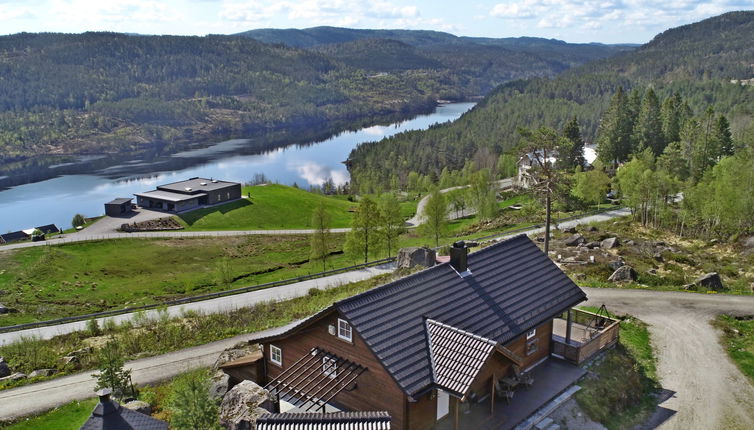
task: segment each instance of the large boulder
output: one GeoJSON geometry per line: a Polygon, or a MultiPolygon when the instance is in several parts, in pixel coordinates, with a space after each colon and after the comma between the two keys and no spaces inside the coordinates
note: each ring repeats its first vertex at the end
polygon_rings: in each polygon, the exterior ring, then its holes
{"type": "Polygon", "coordinates": [[[233,361],[251,354],[260,350],[259,344],[250,344],[247,342],[242,341],[232,347],[225,350],[218,356],[212,368],[213,370],[217,370],[222,365],[228,362],[233,361]]]}
{"type": "Polygon", "coordinates": [[[51,376],[57,372],[57,370],[55,369],[39,369],[31,372],[28,376],[30,378],[38,377],[43,376],[48,377],[46,376],[51,376]]]}
{"type": "Polygon", "coordinates": [[[230,385],[230,376],[221,370],[219,370],[212,376],[209,391],[211,397],[216,398],[222,398],[229,391],[230,385]]]}
{"type": "Polygon", "coordinates": [[[124,404],[123,403],[123,407],[146,415],[151,415],[152,411],[152,408],[150,404],[144,401],[138,400],[133,400],[124,404]]]}
{"type": "Polygon", "coordinates": [[[273,400],[269,392],[252,381],[244,380],[229,391],[223,398],[220,408],[220,424],[229,430],[254,430],[256,427],[256,419],[261,415],[269,412],[272,400],[273,400]]]}
{"type": "Polygon", "coordinates": [[[574,234],[564,240],[564,244],[571,247],[580,245],[586,242],[585,238],[580,234],[574,234]]]}
{"type": "Polygon", "coordinates": [[[0,357],[0,378],[6,377],[12,374],[11,370],[9,366],[5,360],[4,357],[0,357]]]}
{"type": "Polygon", "coordinates": [[[637,274],[635,270],[630,266],[624,265],[615,270],[612,275],[608,279],[608,281],[615,282],[626,282],[635,281],[637,278],[637,274]]]}
{"type": "Polygon", "coordinates": [[[431,267],[435,265],[436,259],[436,254],[434,250],[424,247],[410,247],[406,248],[403,248],[399,250],[397,261],[397,265],[399,269],[406,268],[411,268],[420,265],[426,267],[431,267]]]}
{"type": "Polygon", "coordinates": [[[625,266],[625,262],[621,259],[617,259],[619,260],[609,261],[608,266],[611,270],[615,271],[619,269],[620,267],[625,266]]]}
{"type": "Polygon", "coordinates": [[[725,287],[720,276],[717,272],[712,272],[703,275],[696,279],[694,283],[695,285],[708,289],[706,290],[720,291],[725,289],[725,287]]]}
{"type": "Polygon", "coordinates": [[[1,382],[10,381],[15,381],[27,378],[27,375],[23,373],[19,372],[16,372],[8,376],[1,378],[0,379],[1,382]]]}
{"type": "Polygon", "coordinates": [[[577,232],[577,231],[576,227],[572,226],[573,227],[561,227],[560,230],[565,233],[576,234],[577,232]]]}
{"type": "Polygon", "coordinates": [[[606,249],[612,249],[618,246],[619,244],[618,238],[614,237],[610,237],[605,239],[601,242],[601,248],[606,249]]]}

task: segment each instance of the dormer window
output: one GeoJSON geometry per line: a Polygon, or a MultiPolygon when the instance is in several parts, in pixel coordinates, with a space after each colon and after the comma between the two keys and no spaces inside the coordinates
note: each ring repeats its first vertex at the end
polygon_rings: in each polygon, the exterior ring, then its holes
{"type": "Polygon", "coordinates": [[[344,320],[339,318],[338,321],[338,338],[352,343],[352,327],[348,322],[344,320]]]}

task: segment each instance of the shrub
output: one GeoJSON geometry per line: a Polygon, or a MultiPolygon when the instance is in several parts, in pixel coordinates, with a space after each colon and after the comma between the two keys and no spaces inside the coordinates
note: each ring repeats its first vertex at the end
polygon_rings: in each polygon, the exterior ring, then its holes
{"type": "Polygon", "coordinates": [[[179,430],[207,430],[220,429],[218,421],[219,408],[216,400],[210,398],[209,393],[210,381],[206,370],[188,373],[177,379],[171,385],[171,392],[168,399],[167,407],[170,413],[170,427],[179,430]]]}
{"type": "Polygon", "coordinates": [[[79,214],[75,214],[73,218],[71,223],[74,228],[82,226],[85,224],[85,218],[83,215],[79,214]]]}

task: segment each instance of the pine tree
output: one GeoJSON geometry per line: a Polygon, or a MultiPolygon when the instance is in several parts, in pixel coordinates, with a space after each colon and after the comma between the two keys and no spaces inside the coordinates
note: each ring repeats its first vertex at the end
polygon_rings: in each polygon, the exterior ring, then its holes
{"type": "Polygon", "coordinates": [[[642,102],[634,130],[634,140],[639,151],[649,147],[656,156],[660,155],[663,151],[666,145],[665,138],[662,131],[662,122],[659,101],[654,91],[650,88],[646,93],[642,102]]]}
{"type": "Polygon", "coordinates": [[[314,231],[311,238],[310,247],[310,260],[315,261],[321,261],[322,265],[322,271],[326,271],[326,265],[329,254],[329,248],[332,241],[332,235],[330,230],[331,224],[331,217],[325,208],[324,203],[320,203],[314,210],[312,214],[311,225],[314,231]]]}
{"type": "Polygon", "coordinates": [[[188,375],[188,380],[180,380],[176,385],[171,396],[168,401],[168,409],[170,413],[170,426],[176,430],[208,430],[221,429],[218,420],[219,409],[216,400],[210,398],[209,392],[210,384],[204,372],[193,375],[188,375]]]}
{"type": "Polygon", "coordinates": [[[632,122],[631,113],[625,93],[620,86],[611,100],[610,104],[600,123],[598,134],[598,155],[601,161],[607,164],[616,164],[627,160],[629,156],[633,151],[631,134],[632,130],[632,122]]]}
{"type": "Polygon", "coordinates": [[[681,121],[679,109],[681,102],[680,97],[677,93],[672,96],[667,98],[664,100],[661,108],[662,130],[666,145],[673,142],[678,142],[680,138],[681,121]]]}
{"type": "Polygon", "coordinates": [[[575,116],[565,125],[563,132],[564,137],[569,140],[571,144],[567,151],[563,151],[558,157],[562,167],[571,170],[575,169],[578,166],[584,166],[585,160],[583,155],[584,149],[584,142],[581,135],[578,121],[575,116]]]}
{"type": "Polygon", "coordinates": [[[363,255],[365,263],[369,261],[369,255],[378,251],[382,241],[379,232],[380,225],[382,224],[380,212],[376,203],[370,196],[364,196],[361,201],[354,215],[351,226],[351,230],[348,234],[345,247],[347,252],[353,255],[363,255]]]}
{"type": "Polygon", "coordinates": [[[715,125],[714,134],[714,139],[717,151],[718,159],[728,156],[734,155],[735,149],[730,129],[730,125],[727,119],[724,115],[720,115],[715,125]]]}
{"type": "Polygon", "coordinates": [[[107,388],[111,388],[113,396],[117,399],[122,400],[136,395],[131,379],[131,369],[124,369],[125,359],[119,344],[112,340],[105,344],[100,350],[98,354],[99,368],[99,373],[92,375],[97,379],[96,390],[107,388]]]}

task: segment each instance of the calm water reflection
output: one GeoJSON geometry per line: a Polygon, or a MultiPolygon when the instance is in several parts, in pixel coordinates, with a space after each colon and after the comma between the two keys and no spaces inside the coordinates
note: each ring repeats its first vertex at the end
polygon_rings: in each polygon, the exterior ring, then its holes
{"type": "MultiPolygon", "coordinates": [[[[75,212],[95,216],[104,213],[104,203],[116,197],[133,197],[133,193],[151,189],[158,184],[186,179],[193,176],[212,177],[241,182],[249,181],[255,173],[262,173],[271,180],[290,185],[296,183],[301,186],[318,185],[331,178],[338,185],[349,180],[348,172],[342,163],[359,143],[377,140],[406,130],[425,129],[433,124],[455,119],[472,107],[474,103],[456,103],[439,106],[434,113],[386,126],[374,126],[351,132],[345,132],[324,141],[313,144],[290,146],[258,154],[238,155],[243,149],[254,143],[254,139],[237,139],[225,141],[208,147],[185,151],[155,160],[134,159],[103,167],[99,166],[94,171],[82,164],[81,171],[38,182],[15,186],[0,192],[0,231],[5,232],[51,223],[67,229],[75,212]]],[[[64,169],[69,172],[77,166],[69,161],[47,169],[64,169]]]]}

